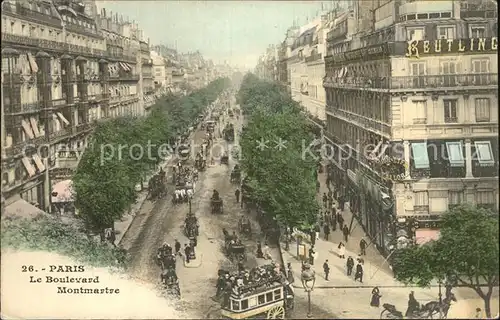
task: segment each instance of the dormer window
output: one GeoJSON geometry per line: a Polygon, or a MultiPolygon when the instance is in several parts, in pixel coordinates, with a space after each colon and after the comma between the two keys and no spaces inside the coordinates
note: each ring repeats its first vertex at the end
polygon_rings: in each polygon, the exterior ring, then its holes
{"type": "Polygon", "coordinates": [[[470,26],[470,37],[473,38],[484,38],[485,36],[485,27],[483,26],[470,26]]]}

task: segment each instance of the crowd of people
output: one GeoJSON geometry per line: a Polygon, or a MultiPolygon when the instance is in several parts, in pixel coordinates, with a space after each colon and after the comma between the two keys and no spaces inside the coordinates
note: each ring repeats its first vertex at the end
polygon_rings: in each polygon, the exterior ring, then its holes
{"type": "Polygon", "coordinates": [[[282,272],[280,265],[272,261],[270,264],[253,268],[249,270],[242,268],[239,264],[238,270],[232,272],[224,270],[219,270],[218,278],[216,286],[216,298],[221,299],[223,306],[229,306],[229,299],[232,294],[240,297],[251,294],[257,290],[285,283],[286,281],[282,272]]]}

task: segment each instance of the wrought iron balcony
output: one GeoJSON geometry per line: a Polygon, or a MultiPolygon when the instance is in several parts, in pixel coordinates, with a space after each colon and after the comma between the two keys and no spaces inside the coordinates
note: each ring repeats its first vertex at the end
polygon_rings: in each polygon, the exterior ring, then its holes
{"type": "Polygon", "coordinates": [[[429,211],[429,205],[415,205],[414,208],[414,212],[424,213],[428,213],[429,211]]]}
{"type": "Polygon", "coordinates": [[[26,140],[18,143],[14,143],[12,146],[8,147],[5,148],[6,155],[9,157],[13,157],[26,154],[31,150],[36,150],[37,147],[45,143],[46,141],[45,135],[37,138],[33,139],[26,140]]]}
{"type": "Polygon", "coordinates": [[[77,128],[77,133],[81,133],[89,130],[92,129],[92,124],[90,123],[85,123],[77,125],[76,130],[77,128]]]}
{"type": "Polygon", "coordinates": [[[67,103],[66,99],[62,98],[63,99],[56,99],[51,101],[50,106],[55,109],[67,106],[68,102],[67,103]]]}
{"type": "Polygon", "coordinates": [[[41,111],[41,107],[40,102],[35,102],[31,103],[26,103],[10,105],[6,104],[5,107],[5,114],[8,115],[17,114],[36,113],[41,111]]]}
{"type": "Polygon", "coordinates": [[[391,135],[391,127],[389,124],[369,118],[360,115],[336,108],[329,106],[327,106],[327,111],[335,116],[348,122],[356,123],[358,126],[371,129],[372,130],[381,132],[387,135],[391,135]]]}
{"type": "Polygon", "coordinates": [[[404,89],[423,89],[427,90],[432,89],[452,88],[471,87],[498,86],[498,73],[483,73],[481,74],[461,74],[439,75],[412,76],[390,77],[385,78],[367,77],[349,77],[341,78],[325,77],[323,84],[324,87],[339,88],[385,89],[399,90],[404,89]]]}
{"type": "Polygon", "coordinates": [[[44,14],[44,13],[32,10],[22,5],[23,4],[19,2],[14,5],[9,5],[9,3],[2,3],[2,13],[10,13],[22,16],[23,19],[30,20],[43,23],[41,24],[45,26],[45,24],[59,27],[61,23],[60,19],[56,17],[49,14],[44,14]]]}
{"type": "Polygon", "coordinates": [[[311,62],[316,61],[322,59],[322,54],[320,53],[315,53],[317,54],[313,54],[305,58],[305,62],[311,62]]]}
{"type": "Polygon", "coordinates": [[[121,74],[115,77],[110,76],[108,79],[109,82],[116,81],[139,81],[140,76],[141,75],[124,73],[125,74],[121,74]]]}
{"type": "Polygon", "coordinates": [[[65,129],[60,129],[59,131],[53,132],[49,134],[49,139],[50,141],[67,136],[70,133],[69,130],[65,129]]]}

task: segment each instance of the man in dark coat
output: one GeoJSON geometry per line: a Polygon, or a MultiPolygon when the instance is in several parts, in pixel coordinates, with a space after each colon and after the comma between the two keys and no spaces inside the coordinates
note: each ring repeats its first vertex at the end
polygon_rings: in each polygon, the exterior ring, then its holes
{"type": "Polygon", "coordinates": [[[176,238],[175,241],[175,245],[174,243],[175,253],[177,255],[181,255],[181,251],[180,253],[181,248],[181,244],[176,238]]]}
{"type": "Polygon", "coordinates": [[[350,255],[347,260],[346,266],[347,268],[347,275],[350,276],[352,275],[352,271],[354,266],[354,260],[350,255]]]}
{"type": "Polygon", "coordinates": [[[341,212],[339,210],[337,213],[337,220],[340,226],[343,226],[344,224],[344,219],[341,212]]]}
{"type": "Polygon", "coordinates": [[[322,202],[323,200],[323,205],[326,209],[327,206],[328,198],[326,193],[323,193],[322,202]]]}
{"type": "Polygon", "coordinates": [[[257,243],[257,248],[256,255],[257,253],[257,258],[264,258],[262,248],[261,242],[259,240],[257,243]]]}
{"type": "Polygon", "coordinates": [[[311,246],[310,250],[309,251],[309,263],[310,265],[314,265],[314,257],[315,253],[314,246],[311,246]]]}
{"type": "Polygon", "coordinates": [[[344,225],[342,229],[342,231],[344,238],[344,240],[347,244],[348,240],[349,230],[347,226],[348,225],[344,225]]]}
{"type": "Polygon", "coordinates": [[[184,251],[185,255],[186,263],[189,263],[190,261],[191,247],[187,244],[185,244],[184,251]]]}
{"type": "Polygon", "coordinates": [[[324,236],[326,241],[330,240],[329,239],[330,229],[328,223],[325,223],[324,226],[324,236]]]}
{"type": "MultiPolygon", "coordinates": [[[[337,227],[337,222],[336,209],[334,208],[332,209],[331,218],[332,230],[335,231],[336,231],[337,227]]],[[[339,229],[341,227],[340,225],[339,229]]]]}
{"type": "Polygon", "coordinates": [[[216,288],[217,289],[216,294],[217,299],[223,291],[225,286],[225,277],[224,275],[220,275],[217,281],[216,288]]]}
{"type": "Polygon", "coordinates": [[[325,276],[325,280],[329,281],[328,277],[330,269],[329,265],[328,264],[328,260],[326,260],[323,265],[323,268],[325,276]]]}
{"type": "Polygon", "coordinates": [[[361,284],[363,281],[363,268],[361,263],[358,263],[356,266],[356,271],[354,281],[359,280],[361,284]]]}
{"type": "Polygon", "coordinates": [[[367,244],[364,238],[363,237],[360,241],[359,245],[360,249],[360,254],[361,256],[366,255],[366,250],[367,244]]]}
{"type": "Polygon", "coordinates": [[[239,203],[240,199],[240,190],[237,188],[235,191],[236,202],[239,203]]]}
{"type": "Polygon", "coordinates": [[[314,228],[312,228],[309,233],[310,235],[312,247],[313,246],[315,245],[316,237],[316,232],[315,232],[314,228]]]}

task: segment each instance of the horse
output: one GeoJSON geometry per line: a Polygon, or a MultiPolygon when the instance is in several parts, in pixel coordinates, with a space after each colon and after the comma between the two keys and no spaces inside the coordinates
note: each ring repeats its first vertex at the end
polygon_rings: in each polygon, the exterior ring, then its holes
{"type": "Polygon", "coordinates": [[[457,299],[454,293],[450,293],[449,295],[442,300],[441,306],[439,301],[432,301],[427,303],[422,307],[422,311],[426,311],[429,312],[429,316],[431,319],[434,315],[439,314],[440,314],[440,310],[441,308],[442,318],[446,318],[451,305],[451,301],[455,302],[458,300],[457,299]]]}

